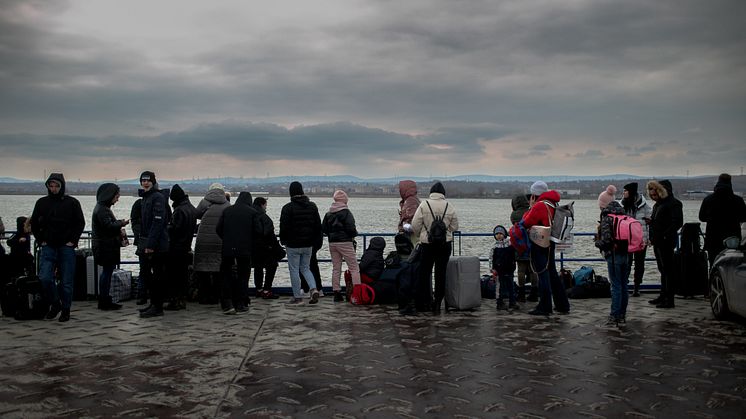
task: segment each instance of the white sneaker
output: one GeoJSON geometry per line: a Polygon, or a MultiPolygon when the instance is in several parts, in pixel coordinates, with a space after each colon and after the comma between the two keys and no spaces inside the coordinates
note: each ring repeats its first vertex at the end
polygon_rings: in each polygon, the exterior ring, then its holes
{"type": "Polygon", "coordinates": [[[300,294],[300,298],[305,299],[310,298],[310,294],[306,292],[301,290],[300,294]]]}
{"type": "Polygon", "coordinates": [[[320,297],[324,297],[324,295],[323,290],[319,289],[318,292],[318,296],[320,297]]]}

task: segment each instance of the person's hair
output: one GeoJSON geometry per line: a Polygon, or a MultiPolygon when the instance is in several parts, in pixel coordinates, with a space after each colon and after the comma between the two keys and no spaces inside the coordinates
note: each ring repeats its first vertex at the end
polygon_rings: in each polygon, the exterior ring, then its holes
{"type": "Polygon", "coordinates": [[[267,199],[263,197],[259,196],[254,199],[253,204],[256,205],[261,206],[266,204],[267,203],[267,199]]]}

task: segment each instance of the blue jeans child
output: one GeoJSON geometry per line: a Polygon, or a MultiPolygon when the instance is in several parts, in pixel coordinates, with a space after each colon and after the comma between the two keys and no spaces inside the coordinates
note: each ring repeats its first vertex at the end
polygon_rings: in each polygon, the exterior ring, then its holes
{"type": "Polygon", "coordinates": [[[513,277],[512,273],[508,274],[498,275],[499,286],[499,290],[497,299],[498,303],[502,303],[504,299],[507,299],[510,306],[514,306],[516,303],[516,296],[515,291],[513,285],[513,277]]]}
{"type": "Polygon", "coordinates": [[[611,304],[610,317],[617,321],[626,320],[626,311],[628,303],[628,281],[631,267],[629,255],[625,252],[613,252],[606,258],[608,269],[611,292],[611,304]]]}

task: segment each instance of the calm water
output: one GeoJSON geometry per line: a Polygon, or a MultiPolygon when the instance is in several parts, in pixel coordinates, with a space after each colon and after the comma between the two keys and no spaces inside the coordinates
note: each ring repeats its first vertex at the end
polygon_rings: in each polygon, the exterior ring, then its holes
{"type": "MultiPolygon", "coordinates": [[[[511,210],[510,199],[451,199],[449,204],[456,209],[459,218],[460,230],[464,233],[491,233],[496,224],[508,225],[511,210]]],[[[395,233],[398,220],[398,198],[356,198],[350,198],[349,207],[355,216],[358,231],[362,233],[395,233]]],[[[30,216],[38,196],[0,195],[0,214],[8,231],[15,229],[15,219],[19,216],[30,216]]],[[[594,232],[599,215],[596,200],[575,200],[576,232],[594,232]]],[[[461,244],[461,253],[465,255],[476,255],[486,258],[494,240],[490,237],[463,237],[461,244]]],[[[565,257],[599,257],[591,237],[576,237],[573,249],[565,257]]],[[[289,201],[287,197],[269,197],[268,202],[268,213],[275,223],[276,233],[279,227],[279,217],[282,206],[289,201]]],[[[112,208],[117,218],[129,218],[130,209],[137,197],[123,196],[117,204],[112,208]]],[[[86,231],[91,228],[90,218],[95,204],[95,196],[77,196],[81,204],[86,220],[86,231]]],[[[696,222],[701,201],[684,201],[684,222],[696,222]]],[[[280,286],[290,286],[286,266],[282,263],[274,284],[280,286]]],[[[318,205],[322,218],[332,201],[331,197],[326,198],[315,197],[311,199],[318,205]]],[[[331,264],[321,263],[323,286],[331,286],[331,264]]],[[[601,263],[568,262],[565,266],[574,269],[585,263],[594,266],[597,272],[605,275],[605,265],[601,263]]],[[[659,282],[654,262],[649,262],[645,279],[648,283],[659,282]]],[[[122,258],[135,260],[134,248],[131,246],[122,250],[122,258]]],[[[329,258],[326,242],[319,255],[320,258],[329,258]]],[[[387,251],[394,249],[392,237],[387,237],[387,251]]],[[[362,246],[363,238],[359,238],[358,255],[362,254],[362,246]]],[[[191,201],[196,206],[202,197],[192,197],[191,201]]],[[[124,268],[137,271],[137,265],[130,265],[124,268]]],[[[487,264],[483,262],[483,272],[488,272],[487,264]]],[[[648,256],[652,258],[652,251],[648,251],[648,256]]]]}

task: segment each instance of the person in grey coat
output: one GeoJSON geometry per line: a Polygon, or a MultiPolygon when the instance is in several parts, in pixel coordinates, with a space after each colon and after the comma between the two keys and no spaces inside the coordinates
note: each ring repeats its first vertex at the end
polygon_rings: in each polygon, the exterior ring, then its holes
{"type": "Polygon", "coordinates": [[[222,241],[215,230],[223,211],[231,205],[226,198],[224,187],[218,183],[213,183],[205,196],[198,205],[196,209],[197,219],[201,220],[198,229],[194,253],[194,270],[199,276],[199,303],[209,304],[218,302],[217,290],[220,283],[220,269],[222,258],[222,241]]]}

